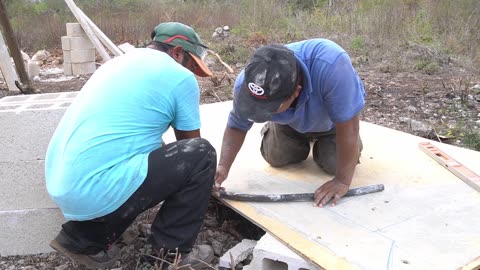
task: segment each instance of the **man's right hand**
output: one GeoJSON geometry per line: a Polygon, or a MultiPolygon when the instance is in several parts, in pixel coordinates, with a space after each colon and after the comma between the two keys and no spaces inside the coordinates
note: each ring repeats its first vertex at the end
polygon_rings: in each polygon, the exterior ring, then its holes
{"type": "Polygon", "coordinates": [[[223,189],[221,186],[222,184],[226,179],[228,175],[228,169],[225,167],[221,165],[220,164],[217,168],[215,176],[215,187],[218,189],[222,188],[223,189]]]}
{"type": "Polygon", "coordinates": [[[222,184],[226,179],[228,175],[228,171],[224,166],[220,165],[216,167],[217,168],[215,176],[215,182],[213,187],[212,194],[217,197],[221,196],[220,195],[219,192],[225,190],[225,188],[221,186],[222,184]]]}

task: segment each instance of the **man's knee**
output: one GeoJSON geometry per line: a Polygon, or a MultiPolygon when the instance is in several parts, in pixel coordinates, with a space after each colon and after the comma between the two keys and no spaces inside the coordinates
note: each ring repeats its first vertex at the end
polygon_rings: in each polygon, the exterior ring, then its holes
{"type": "Polygon", "coordinates": [[[296,163],[305,160],[308,156],[310,149],[308,140],[297,136],[288,136],[292,131],[279,125],[274,126],[272,123],[267,123],[264,127],[262,131],[263,136],[261,146],[261,153],[265,160],[273,167],[281,167],[291,163],[296,163]]]}
{"type": "Polygon", "coordinates": [[[216,152],[215,148],[211,145],[209,141],[203,138],[193,138],[191,139],[187,139],[184,144],[180,151],[187,153],[191,152],[193,154],[197,154],[201,157],[199,158],[202,159],[206,158],[209,160],[206,161],[216,163],[216,152]]]}
{"type": "Polygon", "coordinates": [[[209,183],[211,187],[213,184],[217,161],[216,156],[216,151],[214,147],[210,143],[208,140],[201,138],[194,138],[186,141],[181,151],[190,152],[195,156],[195,162],[194,166],[196,171],[204,177],[198,177],[198,180],[202,180],[209,183]]]}
{"type": "Polygon", "coordinates": [[[317,139],[314,145],[313,152],[313,156],[314,160],[326,173],[331,174],[335,174],[336,170],[336,143],[335,134],[324,136],[317,139]]]}
{"type": "MultiPolygon", "coordinates": [[[[313,157],[315,162],[327,173],[332,175],[336,173],[336,163],[337,159],[336,148],[336,141],[335,134],[321,137],[317,140],[314,146],[313,153],[313,157]]],[[[363,149],[363,144],[361,138],[359,138],[359,158],[361,152],[363,149]]]]}

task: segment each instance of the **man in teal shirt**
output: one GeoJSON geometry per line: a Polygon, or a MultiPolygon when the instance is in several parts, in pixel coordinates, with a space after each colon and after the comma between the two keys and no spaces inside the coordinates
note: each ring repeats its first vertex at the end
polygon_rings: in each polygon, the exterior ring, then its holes
{"type": "Polygon", "coordinates": [[[168,251],[177,250],[184,255],[183,263],[195,263],[188,260],[204,217],[213,184],[216,165],[216,152],[207,140],[200,139],[199,88],[194,74],[205,77],[212,73],[200,59],[206,48],[192,28],[180,23],[159,24],[152,33],[152,41],[147,48],[137,49],[109,61],[97,70],[84,86],[74,103],[69,107],[53,135],[47,151],[45,172],[47,189],[54,202],[59,206],[68,222],[62,225],[62,230],[50,244],[54,249],[91,268],[109,267],[117,258],[116,241],[141,212],[164,202],[152,225],[152,234],[149,240],[155,249],[168,251]],[[178,141],[165,145],[161,137],[171,125],[178,141]]]}

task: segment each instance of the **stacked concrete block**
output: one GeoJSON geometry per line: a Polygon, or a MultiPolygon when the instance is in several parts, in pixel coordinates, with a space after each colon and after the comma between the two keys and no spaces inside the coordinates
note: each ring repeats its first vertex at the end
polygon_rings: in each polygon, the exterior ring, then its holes
{"type": "Polygon", "coordinates": [[[323,270],[315,266],[306,261],[284,245],[274,238],[274,237],[267,233],[258,241],[253,251],[253,259],[251,263],[243,268],[245,270],[323,270]]]}
{"type": "Polygon", "coordinates": [[[67,23],[66,26],[67,32],[67,36],[63,36],[61,39],[64,58],[64,71],[65,75],[77,75],[90,74],[96,71],[95,60],[95,47],[88,37],[79,23],[67,23]]]}
{"type": "Polygon", "coordinates": [[[60,210],[51,200],[45,187],[44,161],[49,141],[66,109],[75,99],[79,92],[64,92],[35,95],[26,95],[10,96],[0,99],[0,142],[3,142],[0,154],[0,256],[35,254],[54,251],[47,245],[57,234],[65,220],[60,210]]]}

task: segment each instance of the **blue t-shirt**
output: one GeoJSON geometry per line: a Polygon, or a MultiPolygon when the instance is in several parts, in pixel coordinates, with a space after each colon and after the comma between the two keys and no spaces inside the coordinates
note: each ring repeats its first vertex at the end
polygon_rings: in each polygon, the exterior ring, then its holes
{"type": "Polygon", "coordinates": [[[161,147],[163,134],[171,126],[179,130],[188,131],[200,129],[199,104],[199,90],[197,80],[193,74],[164,53],[153,49],[137,49],[109,61],[97,70],[83,87],[76,99],[68,109],[59,124],[51,140],[47,151],[45,169],[47,189],[52,199],[61,209],[66,219],[73,220],[89,220],[109,214],[120,207],[138,188],[143,182],[147,174],[149,153],[161,147]]]}
{"type": "MultiPolygon", "coordinates": [[[[355,70],[347,53],[338,45],[330,40],[322,39],[312,39],[285,45],[292,50],[300,64],[303,74],[303,86],[294,108],[288,108],[285,112],[273,114],[271,121],[284,125],[289,125],[300,133],[313,132],[325,132],[333,129],[335,123],[341,123],[350,120],[362,110],[365,104],[365,93],[362,81],[355,70]]],[[[246,119],[242,119],[235,114],[235,108],[229,113],[228,126],[246,131],[250,129],[253,123],[246,119]]],[[[237,77],[234,86],[234,92],[238,93],[244,80],[244,70],[237,77]]]]}

